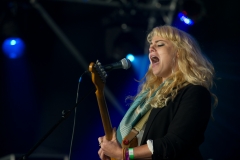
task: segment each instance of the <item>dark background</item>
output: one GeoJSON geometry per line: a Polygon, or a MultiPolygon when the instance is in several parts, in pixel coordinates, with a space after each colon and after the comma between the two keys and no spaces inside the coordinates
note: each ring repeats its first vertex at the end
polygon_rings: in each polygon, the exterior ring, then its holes
{"type": "MultiPolygon", "coordinates": [[[[126,51],[139,55],[144,55],[144,47],[146,36],[148,32],[148,17],[153,16],[157,19],[153,26],[164,25],[160,12],[144,9],[137,9],[133,6],[109,6],[109,1],[102,1],[104,5],[85,2],[44,0],[38,2],[66,37],[72,45],[71,51],[56,33],[56,29],[51,28],[38,10],[27,1],[14,1],[2,0],[0,6],[1,43],[8,34],[18,34],[23,37],[27,47],[24,55],[17,59],[8,59],[4,54],[0,53],[0,87],[1,91],[0,100],[0,157],[12,154],[24,154],[46,134],[54,124],[60,120],[62,110],[71,109],[75,104],[79,76],[86,70],[88,65],[98,59],[104,64],[115,62],[123,58],[126,51]],[[14,19],[14,26],[18,26],[18,29],[11,29],[11,25],[6,25],[9,19],[14,19]],[[123,31],[120,26],[124,23],[128,25],[128,30],[123,31]],[[74,57],[73,52],[77,54],[74,57]]],[[[200,148],[204,159],[225,160],[235,160],[240,159],[239,150],[240,135],[239,116],[240,111],[239,98],[240,82],[239,45],[240,9],[237,0],[202,0],[206,13],[195,25],[188,27],[187,32],[194,36],[199,43],[205,55],[212,61],[216,71],[215,85],[212,90],[218,96],[219,104],[213,113],[214,119],[210,121],[206,131],[205,141],[200,148]]],[[[76,119],[71,159],[99,159],[97,152],[99,148],[97,138],[104,134],[95,95],[93,91],[77,108],[76,119]]],[[[139,63],[139,68],[132,67],[128,70],[117,70],[109,73],[106,85],[106,89],[113,98],[106,97],[109,111],[113,126],[117,127],[123,115],[128,107],[125,101],[126,96],[135,94],[137,83],[133,79],[140,79],[139,74],[144,63],[139,63]]],[[[68,155],[73,131],[74,111],[35,151],[34,154],[68,155]]],[[[85,74],[80,85],[79,97],[86,95],[93,87],[90,77],[85,74]]],[[[163,4],[168,4],[168,0],[159,2],[163,4]]],[[[137,3],[149,3],[143,0],[137,3]]],[[[180,9],[177,7],[176,12],[180,9]]]]}

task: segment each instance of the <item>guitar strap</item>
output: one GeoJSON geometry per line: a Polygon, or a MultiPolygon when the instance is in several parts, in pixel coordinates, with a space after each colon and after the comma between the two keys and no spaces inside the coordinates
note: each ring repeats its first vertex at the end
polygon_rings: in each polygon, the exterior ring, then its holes
{"type": "Polygon", "coordinates": [[[151,108],[140,120],[133,128],[128,135],[124,138],[122,142],[122,146],[123,148],[136,147],[138,144],[137,137],[136,137],[143,127],[147,120],[151,111],[151,108]]]}

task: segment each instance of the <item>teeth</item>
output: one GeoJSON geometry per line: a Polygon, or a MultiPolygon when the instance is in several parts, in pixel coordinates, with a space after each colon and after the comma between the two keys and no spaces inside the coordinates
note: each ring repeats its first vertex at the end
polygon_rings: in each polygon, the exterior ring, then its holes
{"type": "Polygon", "coordinates": [[[159,58],[155,56],[151,56],[151,59],[153,63],[155,63],[159,62],[159,58]]]}

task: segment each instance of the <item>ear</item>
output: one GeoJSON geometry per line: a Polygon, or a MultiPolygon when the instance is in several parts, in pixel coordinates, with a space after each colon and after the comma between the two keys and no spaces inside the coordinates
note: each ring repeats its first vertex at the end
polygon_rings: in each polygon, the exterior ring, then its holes
{"type": "Polygon", "coordinates": [[[180,51],[177,47],[176,52],[175,54],[178,59],[179,57],[179,53],[180,51]]]}
{"type": "Polygon", "coordinates": [[[179,58],[179,53],[177,51],[177,58],[179,58]]]}
{"type": "Polygon", "coordinates": [[[177,49],[177,52],[176,55],[178,59],[180,55],[180,49],[177,49]]]}

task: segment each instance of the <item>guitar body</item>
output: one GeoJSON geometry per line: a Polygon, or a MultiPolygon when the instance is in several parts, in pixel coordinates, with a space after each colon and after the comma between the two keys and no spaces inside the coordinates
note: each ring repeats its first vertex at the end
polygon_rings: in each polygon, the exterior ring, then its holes
{"type": "MultiPolygon", "coordinates": [[[[92,61],[89,66],[89,71],[91,72],[92,80],[96,88],[96,92],[95,92],[97,100],[100,113],[103,126],[106,138],[106,139],[110,141],[112,139],[113,129],[111,123],[109,114],[105,99],[104,92],[104,88],[106,81],[107,74],[106,73],[101,65],[99,61],[97,61],[95,65],[92,61]]],[[[123,143],[122,142],[122,146],[123,148],[136,147],[138,144],[137,139],[135,136],[128,145],[123,145],[123,143]]],[[[116,160],[113,158],[111,158],[111,160],[116,160]]]]}
{"type": "Polygon", "coordinates": [[[137,137],[135,137],[128,143],[130,144],[126,145],[122,142],[122,147],[125,148],[131,148],[139,146],[138,145],[138,141],[137,137]]]}

